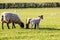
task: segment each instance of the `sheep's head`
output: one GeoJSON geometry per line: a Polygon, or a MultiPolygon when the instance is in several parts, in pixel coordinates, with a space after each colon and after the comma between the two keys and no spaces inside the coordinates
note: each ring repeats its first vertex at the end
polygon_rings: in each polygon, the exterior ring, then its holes
{"type": "Polygon", "coordinates": [[[20,24],[21,28],[24,28],[24,23],[22,21],[20,24]]]}

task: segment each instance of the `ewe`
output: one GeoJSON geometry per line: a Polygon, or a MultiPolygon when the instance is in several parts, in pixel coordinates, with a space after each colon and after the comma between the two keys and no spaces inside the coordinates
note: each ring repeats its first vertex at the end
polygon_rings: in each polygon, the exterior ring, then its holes
{"type": "Polygon", "coordinates": [[[2,23],[2,29],[4,29],[4,28],[3,24],[6,23],[8,28],[9,29],[10,29],[9,24],[10,23],[12,23],[12,28],[15,28],[15,23],[20,25],[22,29],[23,27],[24,29],[24,24],[21,20],[18,15],[10,12],[4,12],[3,14],[2,12],[0,19],[2,23]]]}

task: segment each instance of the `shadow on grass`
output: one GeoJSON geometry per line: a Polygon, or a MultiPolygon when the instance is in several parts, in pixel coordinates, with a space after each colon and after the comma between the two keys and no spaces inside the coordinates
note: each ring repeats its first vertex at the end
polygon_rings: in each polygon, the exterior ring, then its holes
{"type": "Polygon", "coordinates": [[[39,28],[39,30],[60,30],[60,29],[56,28],[39,28]]]}
{"type": "MultiPolygon", "coordinates": [[[[60,29],[56,28],[39,28],[39,30],[60,30],[60,29]]],[[[27,28],[30,29],[32,28],[27,28]]],[[[34,29],[33,27],[32,29],[34,29]]]]}

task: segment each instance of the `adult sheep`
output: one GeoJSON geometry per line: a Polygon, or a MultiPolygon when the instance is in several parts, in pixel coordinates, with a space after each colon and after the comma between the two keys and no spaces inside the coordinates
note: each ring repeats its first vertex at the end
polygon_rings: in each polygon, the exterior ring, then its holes
{"type": "Polygon", "coordinates": [[[9,24],[10,23],[12,23],[12,28],[15,28],[15,24],[19,24],[21,28],[24,28],[24,24],[21,20],[18,15],[11,12],[6,12],[2,13],[0,18],[2,19],[0,19],[2,23],[2,29],[4,29],[4,26],[3,26],[5,22],[7,25],[8,29],[10,29],[9,24]]]}

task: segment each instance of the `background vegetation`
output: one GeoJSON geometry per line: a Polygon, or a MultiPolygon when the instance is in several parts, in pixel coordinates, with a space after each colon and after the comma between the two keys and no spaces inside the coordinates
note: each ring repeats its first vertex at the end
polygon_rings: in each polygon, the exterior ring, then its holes
{"type": "Polygon", "coordinates": [[[0,9],[5,9],[18,8],[53,8],[60,7],[60,3],[58,2],[50,2],[40,3],[36,3],[32,2],[34,3],[0,3],[0,9]]]}

